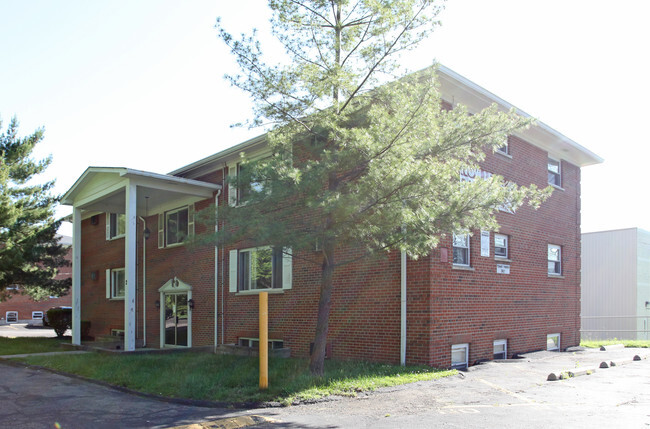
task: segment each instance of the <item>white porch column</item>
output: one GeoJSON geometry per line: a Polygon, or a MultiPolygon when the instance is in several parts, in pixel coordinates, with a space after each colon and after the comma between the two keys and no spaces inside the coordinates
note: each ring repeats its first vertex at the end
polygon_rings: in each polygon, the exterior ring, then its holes
{"type": "Polygon", "coordinates": [[[73,232],[72,285],[72,344],[80,345],[80,299],[81,295],[80,291],[81,283],[81,209],[77,207],[73,207],[73,232]]]}
{"type": "Polygon", "coordinates": [[[135,323],[136,279],[136,244],[137,218],[136,207],[137,187],[129,180],[126,187],[125,222],[125,275],[126,279],[124,304],[125,318],[125,327],[124,348],[127,352],[135,350],[135,323]]]}

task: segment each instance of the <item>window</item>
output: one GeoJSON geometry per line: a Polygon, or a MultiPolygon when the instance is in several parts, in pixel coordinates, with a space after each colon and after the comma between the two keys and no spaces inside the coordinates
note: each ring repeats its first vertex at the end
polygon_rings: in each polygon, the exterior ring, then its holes
{"type": "Polygon", "coordinates": [[[451,367],[455,369],[467,369],[468,365],[468,354],[469,344],[457,344],[451,346],[451,367]]]}
{"type": "Polygon", "coordinates": [[[106,239],[109,240],[124,237],[125,234],[126,220],[125,214],[111,213],[107,213],[106,226],[106,239]]]}
{"type": "Polygon", "coordinates": [[[494,249],[495,257],[507,259],[508,257],[508,236],[501,234],[494,234],[494,249]]]}
{"type": "Polygon", "coordinates": [[[8,291],[17,291],[19,290],[19,286],[14,284],[14,285],[7,286],[6,289],[8,291]]]}
{"type": "Polygon", "coordinates": [[[555,186],[560,187],[562,186],[561,179],[561,165],[560,161],[548,157],[547,167],[548,173],[548,183],[555,186]]]}
{"type": "Polygon", "coordinates": [[[493,359],[507,359],[507,340],[495,340],[493,343],[493,359]]]}
{"type": "Polygon", "coordinates": [[[252,192],[261,192],[264,188],[262,181],[257,178],[252,176],[251,173],[252,168],[251,164],[245,165],[241,163],[237,163],[237,205],[244,203],[250,196],[252,192]]]}
{"type": "Polygon", "coordinates": [[[158,247],[161,248],[181,244],[190,236],[194,235],[194,207],[191,203],[191,205],[171,210],[159,215],[158,224],[158,247]]]}
{"type": "Polygon", "coordinates": [[[238,290],[270,289],[282,287],[282,252],[280,248],[262,247],[254,249],[239,251],[239,281],[238,290]]]}
{"type": "Polygon", "coordinates": [[[6,314],[6,321],[9,322],[17,322],[18,320],[18,312],[16,311],[7,311],[6,314]]]}
{"type": "MultiPolygon", "coordinates": [[[[259,348],[259,338],[239,338],[239,345],[243,347],[254,348],[259,348]]],[[[282,340],[275,340],[269,339],[268,341],[269,349],[280,349],[284,347],[284,344],[282,340]]]]}
{"type": "Polygon", "coordinates": [[[111,299],[124,299],[126,282],[125,275],[125,271],[123,267],[118,269],[110,269],[106,270],[106,298],[111,299]]]}
{"type": "Polygon", "coordinates": [[[42,320],[43,318],[43,312],[41,311],[32,311],[32,319],[35,320],[42,320]]]}
{"type": "Polygon", "coordinates": [[[453,234],[453,265],[470,266],[470,258],[469,249],[470,241],[469,234],[453,234]]]}
{"type": "Polygon", "coordinates": [[[230,292],[276,289],[292,289],[292,256],[290,248],[264,246],[255,248],[236,250],[231,250],[229,261],[230,292]]]}
{"type": "Polygon", "coordinates": [[[548,334],[547,337],[547,350],[550,351],[559,351],[560,349],[560,339],[561,335],[558,333],[554,333],[556,334],[548,334]]]}
{"type": "Polygon", "coordinates": [[[501,153],[502,154],[509,155],[509,143],[507,139],[503,146],[497,148],[497,152],[501,153]]]}
{"type": "Polygon", "coordinates": [[[561,247],[557,245],[548,244],[548,275],[562,275],[561,262],[561,247]]]}

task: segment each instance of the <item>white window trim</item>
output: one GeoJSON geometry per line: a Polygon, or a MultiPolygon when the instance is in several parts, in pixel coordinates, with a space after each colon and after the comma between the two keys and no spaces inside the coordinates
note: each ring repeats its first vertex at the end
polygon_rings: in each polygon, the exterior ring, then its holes
{"type": "MultiPolygon", "coordinates": [[[[119,300],[123,301],[125,298],[125,296],[116,296],[114,293],[115,289],[114,288],[115,286],[113,281],[114,277],[113,274],[117,272],[125,272],[125,268],[115,268],[111,269],[106,269],[106,298],[110,300],[119,300]]],[[[125,274],[125,284],[126,282],[126,272],[125,274]]],[[[125,291],[126,289],[126,283],[125,285],[125,291]]]]}
{"type": "Polygon", "coordinates": [[[561,245],[551,244],[549,243],[547,247],[547,274],[550,276],[555,276],[559,277],[563,275],[562,256],[562,247],[561,245]],[[548,253],[551,247],[555,247],[558,248],[559,259],[557,261],[555,260],[548,259],[548,253]],[[559,264],[559,272],[549,272],[548,269],[548,264],[549,262],[553,262],[559,264]]]}
{"type": "Polygon", "coordinates": [[[455,344],[451,346],[451,364],[452,369],[467,369],[468,367],[469,348],[469,344],[467,343],[464,343],[460,344],[455,344]],[[465,348],[465,359],[463,365],[457,365],[459,364],[454,365],[453,361],[453,357],[454,351],[465,348]]]}
{"type": "Polygon", "coordinates": [[[15,315],[16,323],[19,319],[18,318],[18,312],[16,311],[7,311],[5,315],[5,319],[8,323],[9,319],[10,314],[11,315],[15,315]]]}
{"type": "Polygon", "coordinates": [[[169,244],[168,241],[168,216],[172,214],[177,213],[184,210],[188,211],[187,231],[186,238],[194,236],[195,232],[195,208],[193,203],[181,206],[159,213],[158,218],[158,248],[170,248],[184,246],[187,240],[169,244]]]}
{"type": "Polygon", "coordinates": [[[551,334],[548,334],[547,337],[547,351],[557,351],[561,350],[561,334],[559,333],[555,333],[551,334]],[[548,345],[549,344],[548,340],[553,337],[557,337],[557,346],[552,348],[549,348],[548,345]]]}
{"type": "Polygon", "coordinates": [[[125,214],[107,212],[106,215],[106,240],[108,241],[120,239],[125,237],[125,231],[120,234],[112,235],[111,224],[111,215],[114,215],[119,217],[120,215],[125,216],[125,214]]]}
{"type": "Polygon", "coordinates": [[[562,164],[561,160],[554,158],[549,155],[547,161],[547,176],[549,172],[550,173],[558,175],[559,180],[559,184],[553,184],[549,182],[547,183],[550,185],[556,188],[564,190],[563,189],[563,183],[562,164]],[[548,161],[553,161],[557,163],[558,165],[558,173],[552,172],[548,167],[548,161]]]}
{"type": "MultiPolygon", "coordinates": [[[[272,249],[272,246],[259,246],[257,247],[238,249],[232,249],[229,253],[229,292],[244,295],[260,294],[260,292],[277,293],[283,293],[285,290],[292,289],[292,273],[293,269],[292,256],[292,248],[283,248],[282,255],[282,285],[278,288],[254,289],[239,289],[239,256],[240,252],[245,252],[260,249],[272,249]]],[[[272,272],[272,282],[275,277],[272,272]]]]}
{"type": "Polygon", "coordinates": [[[455,232],[452,236],[452,262],[455,267],[471,267],[471,238],[469,233],[461,234],[455,234],[455,232]],[[462,248],[467,250],[467,264],[458,263],[454,261],[454,253],[453,251],[455,247],[462,248]],[[463,235],[466,237],[467,246],[465,247],[455,246],[455,237],[463,235]]]}
{"type": "Polygon", "coordinates": [[[510,256],[509,249],[509,236],[505,234],[498,233],[494,233],[494,249],[495,259],[497,259],[508,260],[510,256]],[[505,256],[497,255],[497,248],[504,248],[496,245],[497,237],[504,238],[505,240],[505,248],[506,254],[505,256]]]}
{"type": "Polygon", "coordinates": [[[42,320],[44,315],[44,312],[42,311],[32,311],[32,320],[42,320]],[[40,317],[34,317],[38,315],[39,315],[40,313],[40,317]]]}
{"type": "MultiPolygon", "coordinates": [[[[507,344],[507,339],[502,339],[498,340],[494,340],[493,343],[493,348],[498,345],[503,345],[504,347],[504,351],[505,357],[502,359],[507,359],[508,354],[507,349],[508,349],[507,344]]],[[[494,351],[493,354],[494,356],[494,351]]]]}
{"type": "MultiPolygon", "coordinates": [[[[257,341],[259,346],[259,338],[251,337],[239,337],[238,342],[238,344],[242,347],[254,348],[251,344],[252,341],[257,341]],[[247,346],[240,344],[244,341],[248,341],[249,345],[247,346]]],[[[280,347],[274,347],[274,345],[280,342],[284,343],[284,340],[278,339],[268,339],[268,343],[271,345],[271,349],[277,349],[280,347]]]]}

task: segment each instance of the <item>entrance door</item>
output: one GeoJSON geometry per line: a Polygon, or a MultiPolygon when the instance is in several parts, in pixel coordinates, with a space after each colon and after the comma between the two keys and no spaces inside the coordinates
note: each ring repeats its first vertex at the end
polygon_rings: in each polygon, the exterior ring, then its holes
{"type": "Polygon", "coordinates": [[[182,293],[178,294],[165,294],[164,299],[165,305],[164,309],[165,345],[170,346],[188,346],[188,297],[187,293],[182,293]]]}

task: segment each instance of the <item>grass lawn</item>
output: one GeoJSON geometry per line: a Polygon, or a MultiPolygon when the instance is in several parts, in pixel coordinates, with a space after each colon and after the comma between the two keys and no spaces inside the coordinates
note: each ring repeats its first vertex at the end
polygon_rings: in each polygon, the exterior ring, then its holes
{"type": "Polygon", "coordinates": [[[70,343],[70,337],[58,338],[27,337],[15,338],[10,338],[0,337],[0,355],[9,355],[29,353],[36,353],[60,351],[64,350],[61,346],[62,342],[70,343]]]}
{"type": "Polygon", "coordinates": [[[650,348],[650,340],[619,340],[616,339],[612,340],[582,340],[580,344],[581,346],[591,348],[595,348],[600,347],[604,345],[623,344],[627,347],[638,348],[650,348]]]}
{"type": "Polygon", "coordinates": [[[19,359],[24,362],[80,375],[143,392],[172,397],[231,402],[253,402],[276,401],[287,405],[296,400],[306,401],[333,395],[353,396],[362,391],[371,391],[376,388],[434,379],[456,374],[456,370],[439,370],[424,366],[405,367],[363,362],[326,361],[325,375],[321,378],[310,377],[307,359],[271,359],[269,363],[269,388],[265,391],[259,391],[258,358],[193,352],[159,355],[114,355],[94,353],[80,355],[36,356],[19,359]]]}

